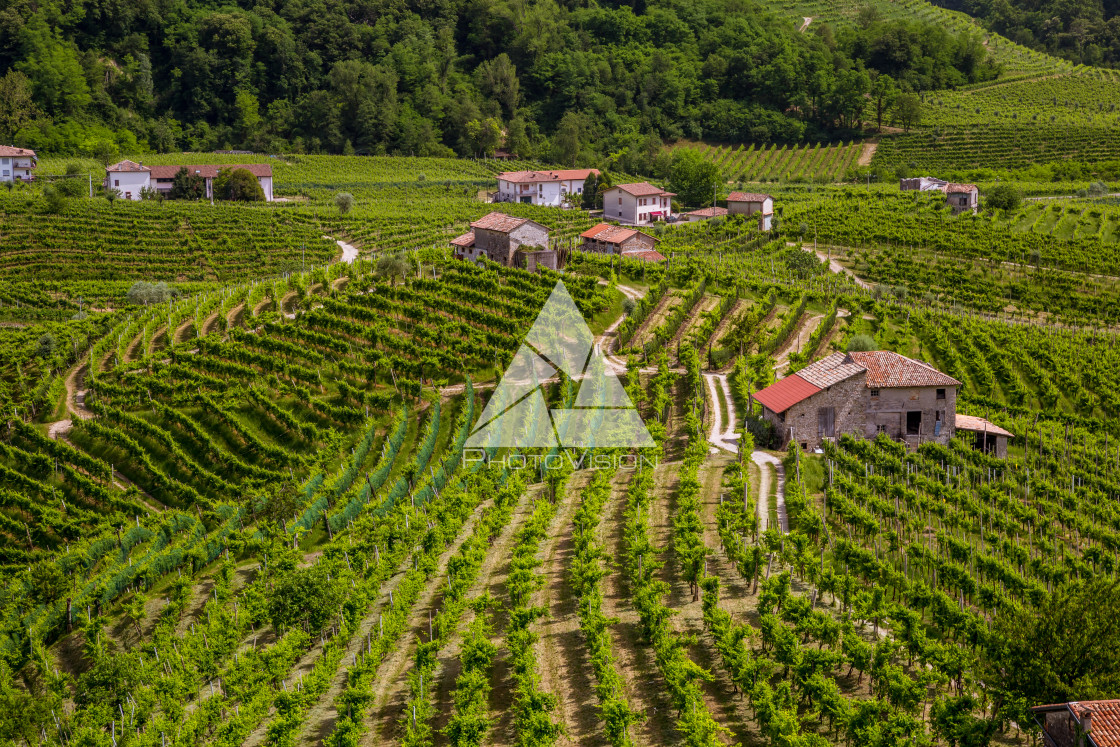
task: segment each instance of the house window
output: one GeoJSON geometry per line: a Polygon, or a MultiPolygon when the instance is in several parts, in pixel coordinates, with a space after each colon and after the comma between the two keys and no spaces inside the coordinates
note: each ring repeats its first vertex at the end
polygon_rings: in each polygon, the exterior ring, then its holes
{"type": "Polygon", "coordinates": [[[119,179],[115,179],[114,182],[114,187],[119,187],[119,179]]]}
{"type": "Polygon", "coordinates": [[[618,199],[618,204],[620,205],[622,204],[622,200],[620,196],[618,199]]]}
{"type": "Polygon", "coordinates": [[[936,400],[946,400],[946,389],[942,388],[938,388],[936,391],[936,400]]]}
{"type": "Polygon", "coordinates": [[[876,433],[886,433],[887,429],[886,425],[884,424],[877,424],[876,429],[876,433]]]}
{"type": "Polygon", "coordinates": [[[132,193],[130,192],[125,192],[125,198],[127,199],[131,199],[132,197],[132,193]]]}
{"type": "Polygon", "coordinates": [[[879,397],[879,390],[877,389],[873,389],[869,391],[872,398],[876,398],[879,397]]]}

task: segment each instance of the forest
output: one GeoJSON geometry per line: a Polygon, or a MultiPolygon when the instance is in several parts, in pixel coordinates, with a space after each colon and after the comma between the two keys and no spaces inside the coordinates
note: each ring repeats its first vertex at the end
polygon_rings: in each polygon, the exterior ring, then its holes
{"type": "Polygon", "coordinates": [[[745,0],[637,0],[632,4],[503,0],[448,0],[439,3],[344,0],[215,5],[194,0],[145,2],[0,0],[0,140],[48,154],[93,156],[107,161],[120,153],[226,149],[284,152],[479,156],[503,146],[520,156],[573,164],[579,157],[626,150],[638,158],[654,142],[684,138],[783,144],[836,139],[863,129],[866,94],[898,90],[899,107],[915,107],[915,93],[989,80],[1000,73],[977,33],[951,31],[928,22],[879,18],[868,12],[852,27],[800,33],[795,23],[745,0]]]}
{"type": "Polygon", "coordinates": [[[954,0],[945,6],[963,11],[978,18],[989,28],[1022,45],[1082,64],[1113,67],[1120,66],[1120,4],[1114,0],[954,0]]]}

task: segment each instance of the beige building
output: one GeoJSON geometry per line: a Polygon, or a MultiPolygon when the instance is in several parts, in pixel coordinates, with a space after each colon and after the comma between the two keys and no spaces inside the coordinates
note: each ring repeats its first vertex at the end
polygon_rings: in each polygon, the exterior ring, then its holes
{"type": "Polygon", "coordinates": [[[914,447],[926,441],[946,443],[952,438],[955,424],[957,392],[960,382],[926,364],[889,351],[833,353],[751,396],[763,407],[763,415],[774,427],[783,448],[793,439],[807,450],[817,449],[824,441],[834,439],[845,433],[858,437],[872,438],[881,433],[914,447]]]}
{"type": "Polygon", "coordinates": [[[946,195],[946,202],[951,208],[954,215],[964,212],[976,212],[979,207],[979,196],[978,187],[973,184],[962,184],[950,183],[944,188],[946,195]]]}
{"type": "Polygon", "coordinates": [[[262,189],[266,201],[273,201],[273,181],[271,165],[267,164],[191,165],[160,165],[148,166],[129,160],[124,160],[106,168],[105,186],[118,192],[123,199],[140,200],[143,189],[154,190],[165,197],[170,193],[174,178],[181,168],[185,168],[192,174],[202,178],[205,186],[205,199],[213,198],[213,183],[221,169],[243,169],[249,171],[256,178],[262,189]]]}
{"type": "Polygon", "coordinates": [[[603,218],[616,220],[621,223],[632,225],[643,225],[654,222],[666,220],[672,213],[671,198],[677,195],[645,182],[619,185],[604,192],[603,199],[603,218]]]}
{"type": "Polygon", "coordinates": [[[760,230],[771,231],[774,207],[772,195],[757,193],[731,192],[726,200],[729,213],[733,215],[741,214],[749,216],[758,214],[760,230]]]}
{"type": "Polygon", "coordinates": [[[567,170],[504,172],[498,175],[499,190],[495,202],[514,202],[556,207],[564,206],[566,201],[582,199],[584,184],[589,175],[601,173],[596,169],[571,169],[567,170]]]}

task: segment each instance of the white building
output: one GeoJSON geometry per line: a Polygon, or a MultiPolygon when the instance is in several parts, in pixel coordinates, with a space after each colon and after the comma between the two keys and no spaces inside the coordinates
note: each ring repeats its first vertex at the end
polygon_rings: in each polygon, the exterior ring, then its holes
{"type": "Polygon", "coordinates": [[[567,195],[582,196],[585,181],[590,174],[599,175],[599,171],[595,169],[573,169],[569,170],[504,172],[498,175],[499,188],[496,202],[515,202],[546,206],[559,207],[564,205],[564,199],[567,195]]]}
{"type": "Polygon", "coordinates": [[[621,223],[632,225],[642,225],[667,219],[672,214],[671,199],[676,194],[665,191],[646,182],[618,185],[606,191],[603,198],[603,218],[616,220],[621,223]]]}
{"type": "Polygon", "coordinates": [[[755,193],[731,192],[727,199],[727,206],[730,214],[759,215],[759,228],[763,231],[771,231],[773,211],[773,199],[771,195],[755,193]]]}
{"type": "Polygon", "coordinates": [[[37,167],[37,157],[33,150],[19,148],[11,146],[0,145],[0,182],[30,182],[34,178],[31,171],[37,167]]]}
{"type": "Polygon", "coordinates": [[[221,169],[245,169],[254,175],[262,188],[266,201],[273,201],[272,167],[267,164],[197,165],[177,165],[147,166],[127,159],[106,168],[105,187],[117,190],[124,199],[137,200],[141,199],[141,189],[153,189],[166,195],[170,192],[175,175],[184,167],[193,174],[203,177],[205,184],[205,197],[209,200],[213,195],[213,181],[221,169]]]}

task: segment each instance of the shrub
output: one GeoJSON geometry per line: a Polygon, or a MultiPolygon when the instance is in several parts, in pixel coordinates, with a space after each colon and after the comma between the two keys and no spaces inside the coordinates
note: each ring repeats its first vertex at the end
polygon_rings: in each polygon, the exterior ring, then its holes
{"type": "Polygon", "coordinates": [[[871,336],[864,334],[856,334],[849,340],[846,348],[846,352],[856,352],[875,351],[878,347],[876,341],[871,336]]]}
{"type": "Polygon", "coordinates": [[[335,198],[335,203],[341,214],[347,214],[352,208],[355,201],[353,195],[349,193],[343,192],[337,194],[335,198]]]}
{"type": "Polygon", "coordinates": [[[173,289],[164,282],[152,283],[145,281],[138,281],[131,286],[126,296],[129,303],[137,305],[146,305],[154,303],[164,303],[171,299],[174,294],[173,289]]]}
{"type": "Polygon", "coordinates": [[[990,190],[985,197],[985,204],[988,209],[998,209],[1009,211],[1017,209],[1021,203],[1022,197],[1021,191],[1015,186],[1008,184],[998,184],[990,190]]]}

